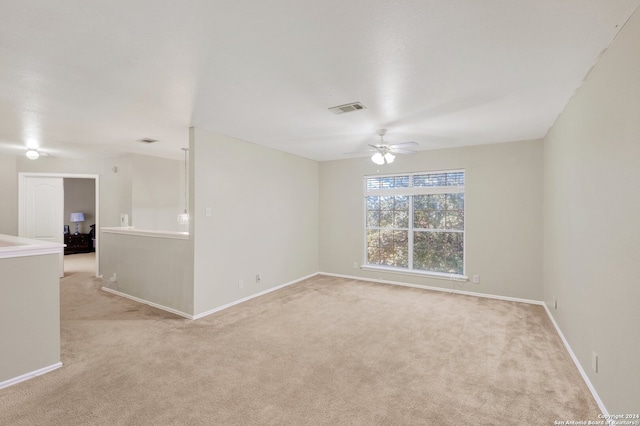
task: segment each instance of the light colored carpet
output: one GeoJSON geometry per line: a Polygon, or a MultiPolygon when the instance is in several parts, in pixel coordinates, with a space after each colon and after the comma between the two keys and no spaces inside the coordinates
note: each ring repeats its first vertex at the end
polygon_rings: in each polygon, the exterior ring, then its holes
{"type": "MultiPolygon", "coordinates": [[[[91,276],[92,268],[68,266],[68,274],[61,282],[63,368],[0,391],[0,424],[15,425],[442,425],[553,424],[554,420],[597,420],[599,410],[541,306],[516,303],[319,276],[193,322],[98,290],[101,282],[91,276]]],[[[89,255],[74,255],[80,264],[89,255]]]]}

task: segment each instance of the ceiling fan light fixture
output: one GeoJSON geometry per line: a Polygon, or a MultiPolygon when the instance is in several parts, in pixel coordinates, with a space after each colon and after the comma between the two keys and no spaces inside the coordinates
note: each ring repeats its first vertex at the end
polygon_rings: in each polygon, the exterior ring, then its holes
{"type": "Polygon", "coordinates": [[[390,164],[394,161],[395,157],[396,156],[389,152],[387,152],[384,156],[384,161],[385,159],[387,163],[390,164]]]}
{"type": "Polygon", "coordinates": [[[39,158],[40,155],[38,151],[34,149],[28,149],[26,153],[26,157],[31,160],[35,160],[39,158]]]}
{"type": "Polygon", "coordinates": [[[385,159],[383,155],[379,152],[377,152],[372,155],[371,159],[374,163],[378,165],[382,165],[385,163],[385,159]]]}
{"type": "Polygon", "coordinates": [[[187,166],[188,162],[188,148],[182,148],[184,155],[184,211],[178,215],[177,220],[179,225],[188,225],[190,220],[190,216],[188,212],[188,170],[187,166]]]}
{"type": "Polygon", "coordinates": [[[188,225],[189,223],[190,217],[187,211],[185,210],[183,213],[179,214],[177,218],[178,224],[183,225],[188,225]]]}

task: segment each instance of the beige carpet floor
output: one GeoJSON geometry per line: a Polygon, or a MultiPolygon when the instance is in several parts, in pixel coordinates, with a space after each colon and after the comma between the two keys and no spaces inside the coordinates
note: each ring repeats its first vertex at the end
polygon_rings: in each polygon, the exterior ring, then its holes
{"type": "Polygon", "coordinates": [[[244,303],[194,322],[100,291],[100,281],[92,276],[89,255],[69,255],[67,275],[61,282],[62,368],[0,391],[0,425],[497,425],[554,424],[554,420],[597,420],[599,410],[542,307],[445,293],[319,276],[244,303]]]}

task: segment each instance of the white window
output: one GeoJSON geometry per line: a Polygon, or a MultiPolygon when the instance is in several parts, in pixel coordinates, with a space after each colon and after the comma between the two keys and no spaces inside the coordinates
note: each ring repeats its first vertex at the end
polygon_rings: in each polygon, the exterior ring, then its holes
{"type": "Polygon", "coordinates": [[[365,247],[366,265],[420,272],[443,274],[464,275],[464,170],[412,173],[408,174],[368,177],[364,177],[365,216],[365,247]]]}

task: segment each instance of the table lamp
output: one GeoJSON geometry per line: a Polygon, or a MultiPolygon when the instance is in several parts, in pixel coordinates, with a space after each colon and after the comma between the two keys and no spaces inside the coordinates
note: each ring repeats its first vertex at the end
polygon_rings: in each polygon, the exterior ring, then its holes
{"type": "Polygon", "coordinates": [[[70,222],[75,223],[75,235],[79,235],[79,223],[85,221],[84,213],[82,212],[72,212],[70,216],[70,222]]]}

